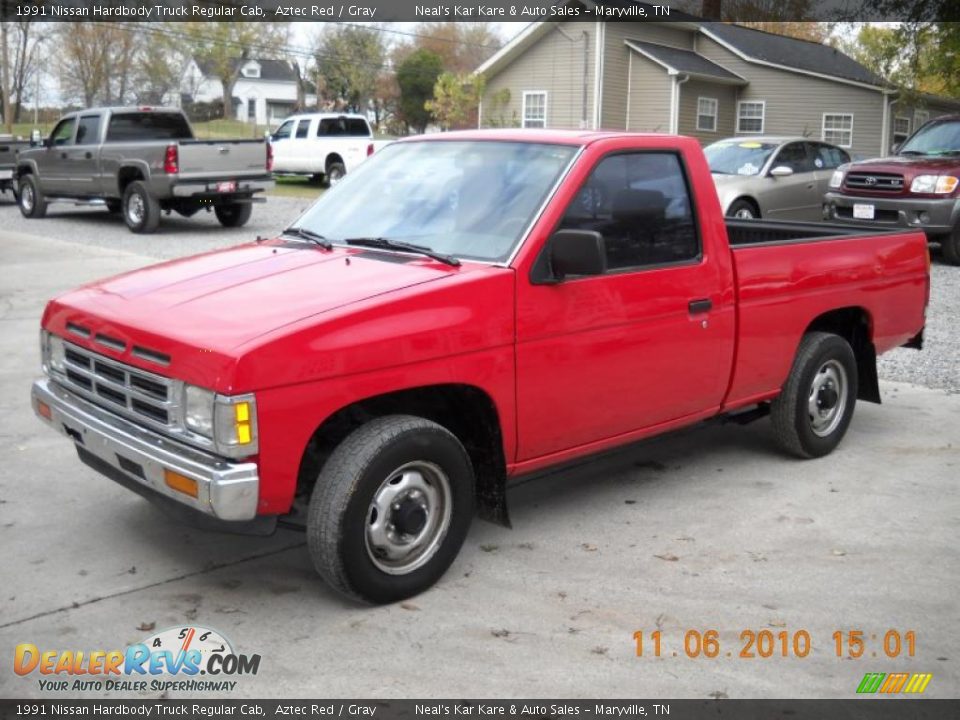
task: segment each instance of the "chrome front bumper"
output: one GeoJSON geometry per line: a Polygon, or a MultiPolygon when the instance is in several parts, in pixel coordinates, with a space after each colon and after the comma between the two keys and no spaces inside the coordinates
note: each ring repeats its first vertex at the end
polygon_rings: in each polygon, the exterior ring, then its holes
{"type": "Polygon", "coordinates": [[[32,405],[37,416],[77,444],[80,448],[97,457],[126,478],[159,494],[202,513],[226,521],[246,521],[256,518],[259,484],[258,469],[255,463],[233,463],[202,451],[185,446],[106,411],[66,390],[47,377],[34,382],[31,395],[32,405]],[[164,468],[197,481],[198,491],[196,498],[172,489],[164,481],[164,468]],[[40,401],[49,407],[51,419],[44,417],[38,410],[40,401]]]}

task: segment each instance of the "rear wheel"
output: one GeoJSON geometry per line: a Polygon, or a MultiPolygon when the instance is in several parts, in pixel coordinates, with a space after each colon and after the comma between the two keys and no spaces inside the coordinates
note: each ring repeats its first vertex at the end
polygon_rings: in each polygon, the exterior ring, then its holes
{"type": "Polygon", "coordinates": [[[36,179],[34,175],[28,174],[21,179],[19,184],[18,205],[22,215],[27,218],[35,219],[44,217],[47,209],[47,203],[40,190],[36,179]]]}
{"type": "Polygon", "coordinates": [[[460,441],[442,426],[423,418],[397,415],[375,419],[355,430],[334,451],[320,472],[309,503],[307,527],[308,548],[316,569],[329,584],[346,595],[372,603],[389,603],[415,595],[431,587],[453,562],[468,532],[474,509],[473,490],[474,476],[470,460],[460,441]]]}
{"type": "Polygon", "coordinates": [[[803,337],[787,381],[780,394],[771,404],[771,416],[777,441],[785,451],[802,458],[821,457],[831,452],[840,442],[847,430],[853,415],[857,395],[858,381],[856,360],[853,352],[846,340],[834,334],[822,332],[810,332],[803,337]]]}
{"type": "Polygon", "coordinates": [[[229,203],[231,204],[220,205],[215,207],[215,213],[218,220],[222,226],[230,228],[241,227],[249,221],[252,213],[252,203],[229,203]]]}
{"type": "Polygon", "coordinates": [[[759,209],[750,201],[745,199],[737,199],[730,207],[727,212],[728,217],[740,219],[755,219],[760,217],[759,209]]]}
{"type": "Polygon", "coordinates": [[[346,170],[344,164],[340,162],[333,162],[328,165],[325,177],[325,182],[328,187],[331,187],[337,184],[343,179],[346,174],[346,170]]]}
{"type": "Polygon", "coordinates": [[[960,266],[960,224],[952,230],[951,234],[944,236],[940,239],[942,252],[944,260],[951,265],[960,266]]]}
{"type": "Polygon", "coordinates": [[[130,183],[125,189],[122,202],[123,217],[126,224],[132,232],[141,234],[152,233],[157,229],[160,218],[160,209],[158,200],[152,196],[144,182],[139,180],[130,183]]]}

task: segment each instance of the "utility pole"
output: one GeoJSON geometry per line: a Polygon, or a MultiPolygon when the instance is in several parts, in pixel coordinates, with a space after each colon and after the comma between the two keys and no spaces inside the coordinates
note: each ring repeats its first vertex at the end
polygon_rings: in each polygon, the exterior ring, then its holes
{"type": "Polygon", "coordinates": [[[0,22],[0,54],[2,54],[2,83],[3,105],[2,109],[6,132],[12,134],[13,128],[10,97],[9,49],[8,44],[8,24],[4,22],[0,22]]]}

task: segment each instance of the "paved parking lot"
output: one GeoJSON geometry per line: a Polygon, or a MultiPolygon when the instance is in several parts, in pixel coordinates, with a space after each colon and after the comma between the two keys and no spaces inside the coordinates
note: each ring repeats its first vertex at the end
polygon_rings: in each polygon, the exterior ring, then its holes
{"type": "MultiPolygon", "coordinates": [[[[44,649],[112,649],[141,640],[155,630],[189,623],[217,628],[242,652],[262,655],[261,672],[240,682],[233,696],[399,696],[824,697],[851,697],[864,672],[933,672],[926,696],[955,697],[960,689],[957,603],[960,449],[960,394],[886,381],[884,406],[861,405],[841,449],[826,459],[804,462],[787,459],[774,451],[768,425],[700,427],[643,445],[611,458],[520,486],[511,492],[513,531],[477,522],[457,562],[439,586],[405,604],[371,609],[343,602],[314,575],[300,534],[283,529],[271,538],[247,538],[198,531],[173,525],[150,505],[84,468],[67,442],[46,429],[29,413],[29,383],[38,371],[37,327],[45,299],[74,285],[172,256],[231,244],[282,228],[307,201],[270,200],[243,231],[224,231],[210,218],[170,221],[157,236],[131,236],[117,219],[55,208],[47,221],[24,221],[14,207],[0,207],[0,317],[4,349],[0,359],[0,528],[0,658],[0,697],[52,696],[9,670],[14,645],[30,641],[44,649]],[[806,658],[739,658],[742,631],[809,632],[813,649],[806,658]],[[684,634],[718,629],[722,652],[715,658],[685,656],[684,634]],[[866,632],[867,652],[858,660],[836,658],[832,633],[852,629],[866,632]],[[886,658],[881,641],[889,629],[916,632],[916,657],[886,658]],[[633,633],[662,630],[662,657],[636,657],[633,633]]],[[[952,339],[957,296],[947,276],[960,270],[936,265],[931,325],[952,339]]],[[[922,373],[956,373],[957,356],[934,338],[930,352],[946,362],[922,373]]],[[[885,366],[909,377],[911,355],[885,366]]]]}

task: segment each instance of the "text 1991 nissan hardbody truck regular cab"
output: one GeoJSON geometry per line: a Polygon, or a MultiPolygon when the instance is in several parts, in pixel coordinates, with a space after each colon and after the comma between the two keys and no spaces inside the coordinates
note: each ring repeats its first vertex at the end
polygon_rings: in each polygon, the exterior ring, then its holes
{"type": "Polygon", "coordinates": [[[146,268],[83,287],[50,301],[42,319],[43,378],[33,385],[33,406],[41,418],[74,441],[83,462],[155,501],[246,531],[271,530],[280,515],[305,518],[309,550],[319,574],[345,594],[375,602],[395,601],[426,589],[442,575],[460,549],[474,513],[506,524],[505,487],[511,479],[723,414],[770,415],[780,444],[794,456],[817,457],[833,451],[848,428],[857,399],[879,402],[875,354],[906,344],[919,345],[929,290],[929,257],[922,231],[880,233],[818,225],[724,220],[703,153],[693,138],[603,132],[477,131],[403,140],[387,147],[328,192],[278,238],[146,268]]]}

